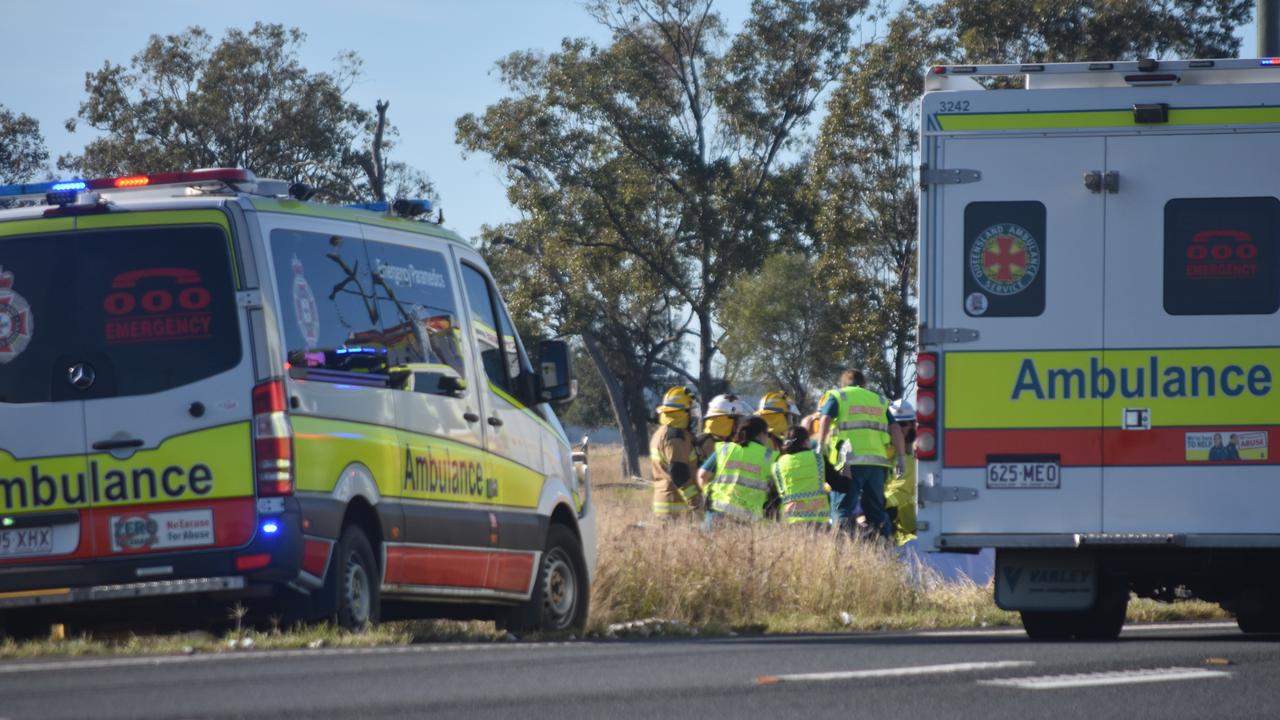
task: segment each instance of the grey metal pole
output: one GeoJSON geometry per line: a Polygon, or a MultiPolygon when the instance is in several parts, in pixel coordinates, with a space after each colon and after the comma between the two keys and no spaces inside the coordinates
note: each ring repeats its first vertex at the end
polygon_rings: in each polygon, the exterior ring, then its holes
{"type": "Polygon", "coordinates": [[[1271,57],[1280,56],[1280,0],[1257,0],[1256,7],[1257,33],[1257,57],[1271,57]]]}

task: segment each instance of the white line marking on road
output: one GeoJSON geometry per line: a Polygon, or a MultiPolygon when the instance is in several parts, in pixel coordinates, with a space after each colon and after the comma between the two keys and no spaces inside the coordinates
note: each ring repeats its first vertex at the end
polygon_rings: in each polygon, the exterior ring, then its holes
{"type": "Polygon", "coordinates": [[[793,674],[757,677],[757,684],[774,684],[788,682],[803,682],[877,678],[972,672],[987,670],[1026,667],[1034,665],[1034,661],[991,661],[989,662],[975,662],[848,671],[793,674]]]}
{"type": "Polygon", "coordinates": [[[0,664],[0,675],[47,671],[125,668],[241,660],[245,661],[287,658],[320,658],[324,657],[411,654],[464,651],[538,649],[571,645],[576,643],[517,643],[416,645],[351,648],[334,648],[200,653],[188,655],[104,658],[0,664]]]}
{"type": "Polygon", "coordinates": [[[1172,667],[1164,668],[1034,677],[984,680],[977,681],[979,684],[1033,690],[1057,689],[1190,680],[1231,677],[1232,673],[1224,671],[1190,667],[1172,667]]]}
{"type": "MultiPolygon", "coordinates": [[[[1191,623],[1162,623],[1133,625],[1122,628],[1124,633],[1195,631],[1210,630],[1235,630],[1238,626],[1233,622],[1195,622],[1191,623]]],[[[916,637],[937,638],[1022,636],[1025,632],[1020,628],[1001,628],[997,629],[950,630],[942,631],[926,631],[910,634],[916,637]]]]}

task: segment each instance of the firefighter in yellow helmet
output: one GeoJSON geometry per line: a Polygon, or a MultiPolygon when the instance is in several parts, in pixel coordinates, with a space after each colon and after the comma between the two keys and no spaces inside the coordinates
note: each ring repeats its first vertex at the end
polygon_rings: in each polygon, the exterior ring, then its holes
{"type": "Polygon", "coordinates": [[[693,390],[685,386],[676,386],[667,390],[657,410],[659,424],[650,441],[650,456],[654,486],[653,511],[658,518],[673,519],[691,513],[701,513],[703,506],[703,498],[694,474],[698,463],[691,427],[695,426],[698,407],[693,390]]]}
{"type": "Polygon", "coordinates": [[[755,414],[766,422],[772,441],[774,451],[780,450],[783,439],[792,423],[791,412],[793,407],[786,393],[781,391],[772,391],[765,394],[761,399],[755,414]]]}
{"type": "Polygon", "coordinates": [[[901,546],[916,538],[917,481],[914,448],[916,416],[914,407],[907,399],[900,399],[891,404],[890,411],[896,424],[901,428],[906,452],[905,463],[896,463],[897,455],[891,443],[890,448],[894,455],[897,472],[891,472],[885,486],[886,508],[892,524],[895,544],[901,546]]]}
{"type": "Polygon", "coordinates": [[[714,453],[716,444],[730,441],[734,436],[739,422],[751,413],[750,407],[734,394],[722,394],[714,397],[708,405],[703,424],[703,433],[696,438],[699,465],[714,453]]]}

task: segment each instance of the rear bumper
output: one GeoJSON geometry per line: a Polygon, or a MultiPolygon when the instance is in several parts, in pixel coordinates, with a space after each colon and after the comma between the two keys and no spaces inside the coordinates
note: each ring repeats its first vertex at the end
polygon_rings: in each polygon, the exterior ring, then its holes
{"type": "Polygon", "coordinates": [[[247,593],[296,580],[302,567],[303,541],[297,499],[289,498],[282,513],[272,515],[280,527],[276,533],[267,536],[259,530],[247,544],[237,547],[97,558],[70,562],[14,565],[0,568],[0,608],[53,604],[69,604],[170,595],[235,592],[247,593]]]}
{"type": "Polygon", "coordinates": [[[0,609],[39,606],[58,605],[164,596],[229,592],[245,590],[247,583],[243,576],[229,577],[203,578],[98,586],[83,588],[52,588],[0,594],[0,609]]]}
{"type": "Polygon", "coordinates": [[[1062,534],[941,534],[936,539],[937,550],[967,551],[985,548],[1008,549],[1068,549],[1122,547],[1134,548],[1139,547],[1154,548],[1158,547],[1220,549],[1280,549],[1280,534],[1117,533],[1066,533],[1062,534]]]}

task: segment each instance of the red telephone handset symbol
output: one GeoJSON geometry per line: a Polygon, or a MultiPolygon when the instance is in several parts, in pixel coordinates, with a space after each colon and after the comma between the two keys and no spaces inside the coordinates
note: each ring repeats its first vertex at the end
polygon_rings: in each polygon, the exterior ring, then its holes
{"type": "Polygon", "coordinates": [[[200,283],[200,276],[196,271],[185,268],[160,267],[134,270],[118,274],[113,280],[112,287],[118,289],[136,287],[139,282],[143,280],[159,278],[171,278],[176,284],[185,285],[200,283]]]}
{"type": "Polygon", "coordinates": [[[177,285],[187,286],[177,293],[176,302],[181,309],[187,311],[202,310],[210,305],[211,295],[207,289],[199,285],[201,278],[197,271],[186,268],[159,267],[133,270],[116,275],[112,282],[112,288],[117,291],[107,294],[103,306],[107,314],[116,316],[128,314],[140,306],[147,314],[158,314],[170,311],[175,303],[175,296],[171,290],[160,288],[148,290],[138,297],[127,289],[136,288],[143,280],[168,279],[177,285]]]}
{"type": "Polygon", "coordinates": [[[1189,260],[1204,260],[1210,257],[1215,260],[1223,261],[1232,259],[1247,260],[1255,258],[1258,251],[1251,234],[1241,230],[1220,228],[1206,230],[1196,233],[1192,238],[1192,243],[1187,247],[1186,255],[1189,260]]]}

